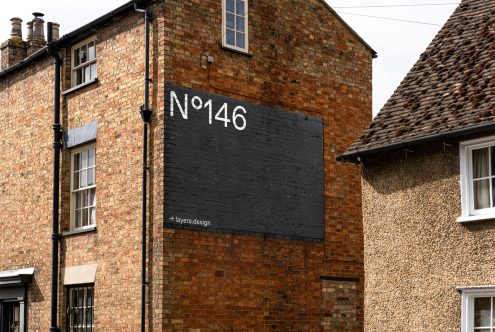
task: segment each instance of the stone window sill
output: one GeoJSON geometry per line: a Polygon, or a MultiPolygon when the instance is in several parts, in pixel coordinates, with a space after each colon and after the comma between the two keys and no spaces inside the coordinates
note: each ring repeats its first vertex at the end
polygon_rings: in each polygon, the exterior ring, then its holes
{"type": "Polygon", "coordinates": [[[75,235],[87,233],[96,231],[96,226],[92,226],[88,227],[67,231],[62,232],[62,237],[66,237],[75,235]]]}
{"type": "Polygon", "coordinates": [[[494,220],[495,218],[495,214],[483,214],[485,215],[467,216],[461,216],[457,218],[457,222],[460,223],[474,222],[479,221],[494,220]]]}
{"type": "Polygon", "coordinates": [[[66,90],[62,92],[62,95],[65,96],[79,90],[84,88],[90,85],[94,84],[98,82],[98,78],[94,78],[93,80],[83,83],[66,90]]]}

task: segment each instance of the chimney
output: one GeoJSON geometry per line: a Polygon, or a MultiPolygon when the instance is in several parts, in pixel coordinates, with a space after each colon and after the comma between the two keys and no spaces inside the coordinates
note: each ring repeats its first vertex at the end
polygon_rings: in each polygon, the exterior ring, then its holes
{"type": "MultiPolygon", "coordinates": [[[[28,43],[28,47],[27,54],[28,56],[34,53],[45,46],[46,42],[44,32],[44,21],[42,18],[44,14],[37,12],[33,13],[34,18],[32,21],[32,34],[31,38],[28,43]]],[[[29,37],[31,26],[28,25],[28,40],[29,37]]]]}
{"type": "Polygon", "coordinates": [[[18,63],[24,59],[27,55],[27,43],[22,40],[22,19],[15,17],[10,20],[12,25],[10,37],[8,40],[1,44],[0,48],[1,56],[0,71],[4,70],[18,63]]]}

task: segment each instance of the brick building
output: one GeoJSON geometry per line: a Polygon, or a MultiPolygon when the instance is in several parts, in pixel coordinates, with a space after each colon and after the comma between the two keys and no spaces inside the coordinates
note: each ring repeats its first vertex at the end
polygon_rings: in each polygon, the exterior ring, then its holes
{"type": "Polygon", "coordinates": [[[365,329],[371,331],[391,330],[398,331],[494,331],[494,314],[495,274],[493,270],[495,230],[494,226],[493,171],[495,96],[495,0],[463,0],[408,74],[366,131],[340,158],[345,160],[363,163],[363,221],[365,245],[365,329]]]}
{"type": "Polygon", "coordinates": [[[47,47],[42,13],[29,22],[27,40],[22,39],[20,18],[12,19],[12,37],[3,44],[0,77],[0,207],[3,211],[0,226],[0,331],[44,331],[57,326],[63,330],[138,331],[141,327],[142,225],[146,219],[146,288],[145,322],[147,330],[180,331],[362,331],[363,310],[363,248],[359,167],[335,162],[336,153],[350,144],[371,119],[371,62],[374,52],[322,1],[209,0],[201,1],[133,1],[58,39],[58,25],[52,24],[53,44],[47,47]],[[56,54],[61,58],[60,121],[63,138],[59,168],[54,164],[58,143],[53,138],[56,54]],[[143,95],[149,96],[150,121],[145,154],[143,150],[143,95]],[[149,37],[149,81],[145,77],[146,33],[149,37]],[[60,170],[59,199],[54,189],[54,167],[60,170]],[[152,18],[147,32],[143,12],[134,9],[145,8],[152,18]],[[56,325],[50,323],[51,303],[56,303],[56,325]],[[51,280],[57,280],[56,301],[51,300],[51,280]],[[52,242],[53,220],[61,223],[52,242]]]}

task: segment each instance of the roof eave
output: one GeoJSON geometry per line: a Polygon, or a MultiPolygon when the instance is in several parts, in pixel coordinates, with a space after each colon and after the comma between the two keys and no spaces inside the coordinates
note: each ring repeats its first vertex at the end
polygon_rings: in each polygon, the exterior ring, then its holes
{"type": "Polygon", "coordinates": [[[427,135],[404,140],[400,142],[359,150],[354,150],[350,152],[346,152],[336,157],[337,161],[343,162],[360,163],[362,157],[367,157],[381,153],[423,144],[435,141],[454,139],[469,135],[476,134],[492,130],[495,130],[495,123],[487,123],[478,125],[435,134],[427,135]]]}
{"type": "MultiPolygon", "coordinates": [[[[52,44],[56,47],[61,47],[76,40],[81,39],[89,32],[93,29],[109,20],[118,15],[134,7],[135,0],[128,2],[112,11],[107,13],[104,15],[63,36],[52,44]]],[[[1,78],[18,70],[37,60],[38,60],[48,55],[46,51],[46,46],[24,59],[18,63],[0,72],[0,78],[1,78]]]]}

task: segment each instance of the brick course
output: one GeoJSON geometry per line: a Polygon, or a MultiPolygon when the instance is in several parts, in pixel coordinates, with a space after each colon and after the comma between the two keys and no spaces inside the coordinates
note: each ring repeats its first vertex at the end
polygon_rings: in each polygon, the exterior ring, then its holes
{"type": "MultiPolygon", "coordinates": [[[[361,331],[363,316],[363,244],[361,222],[360,170],[357,166],[337,163],[334,158],[351,144],[371,119],[371,52],[318,0],[250,1],[250,56],[221,49],[221,0],[188,1],[172,0],[152,3],[151,73],[153,82],[150,90],[153,113],[150,132],[149,215],[149,298],[147,323],[151,330],[184,331],[361,331]],[[325,242],[317,243],[167,229],[163,227],[164,167],[164,83],[171,83],[286,110],[321,117],[324,121],[325,213],[325,242]],[[350,294],[343,310],[350,315],[347,324],[336,324],[329,316],[336,305],[331,292],[350,294]],[[320,276],[357,277],[362,281],[342,290],[339,283],[320,280],[320,276]],[[216,61],[208,66],[204,58],[212,55],[216,61]]],[[[63,97],[62,125],[65,131],[98,119],[97,158],[97,231],[64,237],[61,243],[61,267],[98,263],[95,286],[95,329],[99,331],[139,331],[142,124],[139,113],[143,92],[144,25],[142,16],[129,11],[97,29],[98,82],[63,97]]],[[[0,246],[8,249],[0,261],[0,270],[34,266],[36,270],[34,281],[29,289],[28,321],[30,331],[45,331],[49,328],[52,153],[52,60],[45,58],[0,79],[0,143],[2,159],[0,166],[0,207],[4,212],[0,230],[0,246]]],[[[69,229],[70,151],[64,150],[62,157],[61,188],[61,230],[69,229]]],[[[68,89],[70,80],[70,61],[65,61],[63,87],[68,89]]],[[[64,313],[65,299],[60,295],[60,312],[64,313]]]]}

